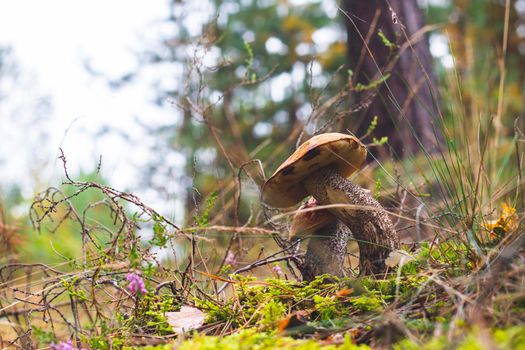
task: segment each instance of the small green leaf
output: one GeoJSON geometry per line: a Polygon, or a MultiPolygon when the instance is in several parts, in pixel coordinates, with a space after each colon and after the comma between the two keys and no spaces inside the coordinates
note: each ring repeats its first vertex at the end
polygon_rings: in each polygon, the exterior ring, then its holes
{"type": "Polygon", "coordinates": [[[355,88],[355,90],[359,92],[376,88],[390,77],[390,73],[388,73],[375,80],[370,82],[370,83],[365,85],[365,84],[358,83],[355,88]]]}
{"type": "Polygon", "coordinates": [[[381,29],[378,32],[378,36],[379,36],[382,42],[385,46],[391,50],[394,50],[396,47],[396,45],[388,39],[381,29]]]}

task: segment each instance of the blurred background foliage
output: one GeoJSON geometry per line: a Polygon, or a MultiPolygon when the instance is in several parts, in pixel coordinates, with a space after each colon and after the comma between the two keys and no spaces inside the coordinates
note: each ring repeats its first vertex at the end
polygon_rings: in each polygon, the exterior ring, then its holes
{"type": "MultiPolygon", "coordinates": [[[[499,68],[502,63],[502,43],[504,35],[505,1],[485,1],[481,0],[463,1],[457,1],[443,2],[446,6],[428,6],[426,13],[427,23],[440,25],[440,30],[437,35],[444,35],[448,38],[454,59],[454,67],[458,72],[461,79],[462,90],[452,92],[461,95],[464,102],[465,114],[475,117],[482,112],[496,113],[500,72],[499,68]]],[[[510,1],[508,43],[506,54],[506,76],[505,99],[508,115],[516,117],[523,114],[524,87],[525,41],[525,1],[510,1]]],[[[510,116],[505,121],[509,127],[515,121],[510,116]]],[[[445,72],[438,66],[437,71],[443,79],[445,72]]]]}
{"type": "MultiPolygon", "coordinates": [[[[309,120],[311,110],[331,98],[348,83],[346,35],[342,16],[335,1],[314,1],[297,4],[287,0],[209,1],[210,20],[203,25],[198,36],[191,36],[184,21],[192,12],[202,10],[190,2],[174,0],[167,7],[165,23],[172,27],[174,35],[158,38],[158,43],[145,48],[138,58],[143,65],[174,65],[180,73],[171,87],[158,83],[158,103],[163,105],[167,99],[180,112],[171,125],[146,130],[157,140],[154,144],[157,156],[144,171],[142,184],[165,194],[165,178],[176,178],[180,188],[166,196],[183,202],[185,225],[196,225],[194,218],[204,212],[211,194],[219,193],[209,209],[210,223],[228,225],[261,224],[265,218],[252,216],[259,209],[258,186],[264,176],[257,164],[248,163],[243,173],[238,170],[251,159],[262,159],[267,177],[294,148],[299,138],[303,139],[324,125],[324,119],[309,120]],[[185,166],[167,164],[164,159],[173,154],[181,155],[185,166]],[[242,185],[241,205],[237,204],[238,182],[242,185]]],[[[469,119],[488,118],[497,113],[502,57],[502,43],[505,13],[505,1],[493,0],[431,0],[419,2],[428,25],[435,25],[429,36],[445,120],[452,122],[460,114],[469,119]]],[[[63,224],[54,233],[44,227],[40,234],[33,230],[27,214],[32,198],[23,196],[18,187],[0,187],[3,206],[2,225],[15,228],[20,239],[16,245],[19,260],[47,262],[71,259],[79,254],[81,236],[74,224],[63,224]]],[[[525,36],[525,0],[512,1],[505,66],[506,76],[503,92],[505,99],[504,136],[512,137],[514,120],[524,112],[525,36]]],[[[0,77],[15,70],[9,63],[8,51],[2,49],[0,57],[0,77]]],[[[86,196],[72,199],[74,205],[82,208],[99,199],[86,196]]],[[[338,131],[353,130],[349,119],[331,127],[338,131]]],[[[339,110],[349,108],[353,102],[348,99],[335,107],[339,110]]],[[[9,91],[2,87],[0,101],[9,97],[9,91]]],[[[121,81],[133,81],[130,77],[140,72],[132,72],[121,81]]],[[[101,220],[96,210],[90,213],[94,220],[101,220]]],[[[77,178],[90,177],[94,174],[76,174],[77,178]]],[[[367,175],[372,177],[367,186],[374,187],[374,175],[367,175]]],[[[229,244],[229,239],[218,237],[222,244],[229,244]]]]}
{"type": "MultiPolygon", "coordinates": [[[[206,35],[197,42],[181,35],[176,38],[166,38],[165,43],[173,46],[169,56],[154,55],[154,62],[178,62],[186,44],[194,54],[188,59],[193,63],[198,62],[196,70],[190,63],[185,84],[167,92],[185,112],[182,123],[169,130],[169,145],[176,151],[182,151],[186,156],[186,172],[180,175],[186,178],[190,175],[193,179],[194,188],[188,193],[185,208],[189,211],[198,208],[199,201],[195,202],[195,189],[201,198],[215,190],[217,181],[233,178],[240,165],[252,158],[263,159],[267,176],[296,146],[296,141],[301,133],[311,134],[323,125],[322,120],[308,121],[311,110],[336,94],[348,82],[346,38],[342,16],[335,2],[315,2],[299,5],[286,1],[253,1],[235,2],[222,1],[214,3],[212,18],[202,30],[206,35]],[[219,133],[219,140],[229,156],[223,155],[208,127],[208,121],[219,133]],[[205,120],[195,106],[210,106],[205,120]],[[268,77],[260,83],[256,80],[270,73],[268,77]]],[[[505,1],[420,1],[428,25],[436,25],[430,33],[431,50],[435,57],[435,71],[438,77],[446,125],[453,126],[460,114],[464,121],[490,118],[497,112],[505,9],[505,1]]],[[[503,92],[506,106],[505,133],[511,137],[514,118],[523,112],[523,60],[525,49],[522,1],[516,1],[510,8],[509,40],[506,56],[506,78],[503,92]]],[[[177,33],[184,33],[180,18],[184,13],[184,3],[174,2],[172,9],[172,21],[177,33]]],[[[355,131],[350,118],[331,129],[355,131]]],[[[230,223],[234,214],[214,216],[230,223]]],[[[347,100],[339,109],[349,108],[353,101],[347,100]]],[[[218,212],[224,214],[225,206],[218,206],[218,212]]],[[[229,199],[227,191],[220,191],[229,199]]]]}
{"type": "MultiPolygon", "coordinates": [[[[104,204],[108,201],[103,195],[94,191],[85,191],[74,197],[75,188],[63,185],[57,188],[52,187],[43,192],[36,194],[34,198],[24,199],[19,190],[15,187],[6,195],[1,219],[0,231],[3,238],[2,251],[11,253],[2,257],[1,263],[20,261],[31,263],[68,264],[70,268],[76,267],[78,262],[84,255],[82,249],[82,236],[83,229],[92,232],[94,237],[98,238],[97,243],[102,247],[107,241],[106,231],[116,229],[115,220],[110,211],[104,204]],[[67,205],[60,205],[52,210],[51,219],[43,221],[39,220],[45,210],[49,209],[49,198],[59,199],[68,196],[72,196],[68,201],[67,205]],[[18,211],[22,208],[28,212],[22,212],[22,218],[9,212],[9,208],[18,211]],[[85,223],[85,227],[79,224],[82,219],[85,223]],[[36,204],[29,208],[34,199],[36,204]],[[69,208],[74,208],[73,212],[69,208]]],[[[81,172],[75,176],[80,181],[96,181],[104,186],[106,182],[98,172],[94,171],[89,173],[81,172]]]]}

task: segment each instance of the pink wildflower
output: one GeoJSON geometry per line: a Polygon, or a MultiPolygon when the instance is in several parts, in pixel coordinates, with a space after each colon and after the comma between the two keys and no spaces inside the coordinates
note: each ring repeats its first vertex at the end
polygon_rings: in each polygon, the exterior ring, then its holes
{"type": "Polygon", "coordinates": [[[51,343],[50,348],[53,350],[73,350],[73,348],[72,341],[70,340],[66,342],[60,342],[59,344],[51,343]]]}
{"type": "Polygon", "coordinates": [[[143,280],[138,273],[131,272],[126,275],[126,279],[129,283],[129,287],[128,287],[130,291],[133,295],[136,295],[139,290],[142,294],[148,293],[146,288],[143,280]]]}
{"type": "Polygon", "coordinates": [[[237,263],[235,259],[235,255],[230,251],[229,250],[225,259],[225,264],[231,265],[235,265],[237,263]]]}
{"type": "Polygon", "coordinates": [[[50,344],[50,349],[53,350],[82,350],[84,349],[79,349],[73,346],[72,341],[70,340],[66,342],[62,341],[61,342],[57,344],[53,343],[50,344]]]}
{"type": "Polygon", "coordinates": [[[272,267],[272,270],[279,276],[283,274],[281,267],[278,265],[276,265],[272,267]]]}

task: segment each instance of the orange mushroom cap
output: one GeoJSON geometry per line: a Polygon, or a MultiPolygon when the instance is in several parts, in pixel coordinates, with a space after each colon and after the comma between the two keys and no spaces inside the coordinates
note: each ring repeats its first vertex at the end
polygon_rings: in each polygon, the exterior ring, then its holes
{"type": "Polygon", "coordinates": [[[303,185],[302,181],[312,173],[326,166],[333,165],[342,176],[347,177],[360,168],[366,158],[366,147],[355,137],[350,135],[338,133],[325,133],[313,137],[301,145],[275,172],[265,183],[262,190],[262,198],[265,203],[270,206],[280,208],[290,207],[298,203],[309,194],[303,185]]]}

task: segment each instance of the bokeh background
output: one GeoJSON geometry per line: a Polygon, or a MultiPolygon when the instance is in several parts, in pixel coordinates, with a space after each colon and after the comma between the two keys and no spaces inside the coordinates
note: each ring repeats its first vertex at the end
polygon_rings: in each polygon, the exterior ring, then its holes
{"type": "MultiPolygon", "coordinates": [[[[215,223],[240,225],[251,222],[254,206],[258,205],[257,178],[263,177],[257,166],[248,172],[251,176],[236,178],[240,165],[253,158],[264,160],[267,177],[295,146],[298,133],[313,134],[323,122],[309,119],[316,103],[337,93],[347,81],[347,37],[344,16],[336,1],[277,0],[207,1],[60,1],[21,0],[0,3],[0,196],[3,222],[17,228],[16,249],[8,259],[55,261],[78,254],[80,236],[74,233],[75,228],[65,225],[56,232],[35,232],[28,215],[34,196],[50,186],[59,187],[64,179],[64,165],[58,158],[63,150],[70,176],[76,179],[96,181],[133,194],[180,226],[191,225],[209,209],[215,223]],[[231,184],[236,181],[243,183],[243,200],[239,215],[233,212],[231,201],[237,194],[231,184]],[[219,204],[207,209],[208,199],[219,190],[219,204]],[[231,159],[225,159],[214,137],[220,138],[231,159]],[[214,121],[211,129],[203,115],[214,121]]],[[[452,120],[457,113],[488,120],[498,112],[498,96],[505,95],[505,117],[501,134],[510,136],[516,118],[523,114],[525,59],[525,0],[511,1],[505,62],[506,79],[500,91],[502,40],[504,34],[505,0],[422,0],[417,2],[426,23],[426,33],[445,117],[452,120]],[[458,76],[461,83],[451,84],[458,76]]],[[[75,199],[80,207],[97,199],[87,193],[75,199]]]]}

